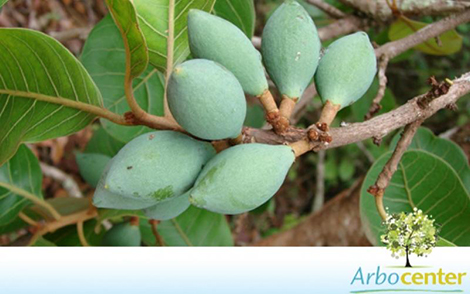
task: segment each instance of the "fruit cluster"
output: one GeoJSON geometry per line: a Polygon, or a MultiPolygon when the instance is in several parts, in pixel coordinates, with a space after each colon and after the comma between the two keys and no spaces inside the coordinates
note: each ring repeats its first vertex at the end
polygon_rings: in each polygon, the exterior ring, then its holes
{"type": "Polygon", "coordinates": [[[361,32],[344,37],[332,43],[320,59],[321,44],[314,22],[301,5],[294,1],[288,0],[276,10],[267,23],[263,34],[262,57],[242,31],[228,21],[199,10],[190,11],[188,17],[188,30],[190,49],[194,58],[175,67],[168,82],[167,95],[169,107],[176,121],[191,135],[202,140],[195,139],[187,135],[170,131],[158,131],[142,135],[129,142],[107,165],[94,196],[94,203],[96,207],[119,209],[142,209],[150,219],[166,220],[177,216],[186,210],[190,204],[218,213],[229,214],[238,214],[252,210],[269,200],[281,186],[295,158],[292,148],[284,145],[276,146],[256,143],[237,145],[218,153],[208,141],[240,138],[246,114],[245,93],[259,98],[267,113],[268,120],[277,132],[282,132],[293,108],[313,78],[325,106],[320,122],[330,125],[337,111],[359,99],[369,87],[376,72],[376,57],[367,35],[361,32]],[[264,67],[282,95],[282,101],[279,111],[270,93],[264,67]]]}

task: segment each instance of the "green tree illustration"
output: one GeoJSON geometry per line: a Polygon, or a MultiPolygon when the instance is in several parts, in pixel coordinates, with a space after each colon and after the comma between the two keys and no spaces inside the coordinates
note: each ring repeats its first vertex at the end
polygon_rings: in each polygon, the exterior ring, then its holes
{"type": "Polygon", "coordinates": [[[437,230],[434,224],[434,220],[431,219],[420,210],[414,208],[413,212],[409,213],[403,212],[389,215],[385,221],[386,233],[381,236],[381,240],[392,253],[392,256],[397,258],[406,256],[406,263],[405,267],[412,267],[409,260],[410,254],[415,254],[420,257],[431,253],[437,242],[437,230]]]}

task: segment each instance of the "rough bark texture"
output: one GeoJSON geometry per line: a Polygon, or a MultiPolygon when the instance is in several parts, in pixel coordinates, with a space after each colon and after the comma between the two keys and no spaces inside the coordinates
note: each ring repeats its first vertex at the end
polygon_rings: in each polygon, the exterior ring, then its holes
{"type": "MultiPolygon", "coordinates": [[[[406,15],[418,15],[422,16],[431,15],[445,15],[461,11],[467,8],[470,8],[470,2],[467,0],[455,0],[451,1],[445,0],[395,0],[397,8],[400,12],[406,15]]],[[[340,0],[341,2],[358,10],[379,21],[386,22],[392,19],[393,17],[392,11],[388,5],[386,0],[340,0]]],[[[388,1],[393,2],[394,0],[390,0],[388,1]]]]}
{"type": "Polygon", "coordinates": [[[362,178],[354,184],[352,188],[344,191],[326,204],[323,209],[309,216],[299,224],[290,230],[276,234],[253,244],[257,246],[369,246],[370,244],[363,232],[359,212],[360,187],[362,183],[362,178]]]}

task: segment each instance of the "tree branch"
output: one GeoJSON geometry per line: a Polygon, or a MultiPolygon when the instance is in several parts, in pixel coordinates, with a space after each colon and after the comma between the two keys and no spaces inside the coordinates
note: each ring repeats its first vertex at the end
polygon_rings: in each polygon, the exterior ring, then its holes
{"type": "MultiPolygon", "coordinates": [[[[403,15],[435,16],[448,15],[454,13],[460,12],[470,7],[470,2],[466,0],[454,0],[450,1],[446,0],[430,0],[426,1],[420,0],[396,0],[397,8],[403,15]]],[[[362,0],[339,0],[343,3],[354,8],[355,9],[362,12],[375,19],[382,22],[386,22],[393,19],[393,13],[385,0],[378,1],[362,0]]]]}
{"type": "Polygon", "coordinates": [[[459,25],[470,21],[470,9],[468,9],[456,15],[452,15],[441,20],[431,24],[421,29],[415,33],[404,38],[396,41],[390,42],[382,46],[375,50],[377,58],[379,58],[384,55],[391,59],[407,50],[412,48],[420,44],[429,39],[434,38],[449,30],[453,29],[459,25]]]}
{"type": "Polygon", "coordinates": [[[365,116],[365,120],[369,120],[370,119],[378,112],[382,109],[381,102],[385,94],[386,89],[387,85],[387,81],[388,81],[385,73],[388,65],[388,61],[389,61],[388,57],[384,55],[380,59],[378,65],[378,70],[379,88],[376,96],[373,100],[368,112],[365,116]]]}
{"type": "MultiPolygon", "coordinates": [[[[441,96],[435,99],[429,103],[429,107],[423,110],[418,104],[419,100],[428,94],[424,94],[411,99],[405,104],[389,112],[376,117],[370,120],[360,123],[353,123],[344,127],[336,128],[331,128],[329,132],[333,139],[328,145],[320,142],[312,142],[310,147],[314,150],[335,148],[357,142],[374,137],[382,138],[387,134],[410,123],[419,119],[426,119],[442,108],[454,103],[461,97],[470,92],[470,72],[459,78],[453,80],[454,85],[450,88],[448,93],[441,96]]],[[[250,128],[244,128],[245,142],[254,142],[270,144],[280,144],[296,142],[306,137],[306,129],[301,129],[293,128],[289,130],[282,136],[276,135],[273,131],[250,128]]]]}
{"type": "Polygon", "coordinates": [[[327,3],[322,0],[307,0],[307,2],[315,6],[323,11],[332,17],[338,19],[343,18],[346,16],[342,11],[331,5],[327,3]]]}
{"type": "Polygon", "coordinates": [[[374,196],[376,203],[376,207],[382,219],[385,220],[387,219],[387,214],[383,204],[383,198],[385,190],[388,186],[393,175],[396,171],[399,163],[403,155],[408,148],[411,143],[414,136],[417,130],[424,120],[423,118],[419,120],[415,121],[406,126],[404,131],[392,155],[385,165],[383,169],[379,175],[374,185],[368,188],[368,192],[374,196]]]}

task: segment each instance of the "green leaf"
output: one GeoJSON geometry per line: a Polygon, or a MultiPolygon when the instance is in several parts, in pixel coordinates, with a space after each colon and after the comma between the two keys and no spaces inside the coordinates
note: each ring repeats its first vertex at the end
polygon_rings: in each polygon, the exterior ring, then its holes
{"type": "Polygon", "coordinates": [[[252,38],[254,33],[256,16],[254,4],[254,0],[217,0],[214,7],[214,14],[227,20],[234,24],[238,27],[246,34],[248,38],[252,38]]]}
{"type": "Polygon", "coordinates": [[[441,238],[440,240],[439,238],[436,244],[436,246],[443,247],[451,247],[458,246],[453,243],[441,238]]]}
{"type": "MultiPolygon", "coordinates": [[[[23,225],[24,223],[18,221],[18,213],[27,206],[31,204],[31,201],[1,186],[3,184],[7,184],[16,188],[26,191],[35,196],[39,199],[43,199],[41,190],[42,184],[42,175],[38,160],[32,152],[25,145],[21,145],[18,150],[15,156],[10,159],[7,163],[0,167],[0,228],[6,227],[15,222],[19,225],[23,225]]],[[[18,228],[10,227],[11,232],[12,231],[18,228]]]]}
{"type": "Polygon", "coordinates": [[[0,32],[0,93],[0,126],[4,126],[0,130],[0,165],[7,161],[16,151],[21,142],[36,142],[71,134],[85,127],[94,119],[94,115],[77,109],[60,105],[61,103],[90,106],[98,110],[102,103],[100,93],[87,72],[74,56],[57,41],[42,33],[24,29],[8,29],[2,28],[0,32]]]}
{"type": "Polygon", "coordinates": [[[1,7],[9,0],[0,0],[0,10],[1,12],[1,7]]]}
{"type": "MultiPolygon", "coordinates": [[[[191,207],[178,217],[167,221],[163,221],[157,226],[157,230],[164,240],[167,246],[232,246],[233,242],[230,229],[224,215],[214,213],[191,206],[191,207]]],[[[151,226],[148,221],[149,219],[143,215],[140,211],[124,210],[100,210],[100,216],[98,220],[121,218],[127,216],[136,216],[140,217],[140,225],[143,242],[148,245],[155,245],[155,237],[152,232],[151,226]]]]}
{"type": "Polygon", "coordinates": [[[108,7],[116,25],[119,29],[124,41],[124,46],[127,53],[126,58],[129,58],[129,69],[130,79],[137,77],[143,73],[147,67],[149,60],[147,44],[138,24],[137,15],[132,1],[128,0],[107,0],[108,7]]]}
{"type": "MultiPolygon", "coordinates": [[[[96,25],[90,34],[84,46],[81,58],[83,64],[103,94],[103,98],[105,107],[114,112],[119,114],[123,114],[131,110],[127,103],[124,85],[125,81],[126,61],[126,56],[122,37],[112,18],[108,15],[96,25]]],[[[141,108],[151,114],[163,116],[163,108],[164,82],[163,76],[155,69],[149,67],[145,72],[133,80],[134,97],[141,108]]],[[[126,143],[141,134],[151,131],[151,129],[143,126],[138,126],[132,127],[119,125],[103,119],[101,122],[104,128],[115,140],[126,143]]]]}
{"type": "MultiPolygon", "coordinates": [[[[45,239],[59,246],[82,246],[78,235],[77,226],[75,225],[71,225],[60,229],[53,233],[48,234],[44,236],[45,239]]],[[[83,227],[84,235],[88,243],[92,246],[97,246],[101,245],[101,240],[106,230],[102,230],[98,233],[95,232],[96,220],[92,219],[84,223],[83,227]]]]}
{"type": "Polygon", "coordinates": [[[30,246],[37,246],[46,247],[55,246],[57,245],[47,240],[42,237],[40,237],[30,246]]]}
{"type": "MultiPolygon", "coordinates": [[[[65,216],[87,210],[90,208],[90,200],[86,198],[60,197],[62,198],[55,198],[47,199],[46,202],[52,206],[61,216],[65,216]]],[[[49,211],[37,205],[35,205],[25,210],[26,214],[36,220],[41,219],[52,219],[52,216],[49,211]],[[41,217],[34,216],[36,215],[31,215],[31,212],[35,213],[41,217]]]]}
{"type": "MultiPolygon", "coordinates": [[[[176,218],[168,221],[163,221],[157,226],[157,230],[164,240],[167,246],[232,246],[233,242],[229,226],[224,215],[218,214],[191,206],[188,210],[176,218]]],[[[115,220],[120,220],[124,217],[136,216],[140,218],[140,226],[143,242],[148,245],[155,245],[156,241],[148,218],[139,210],[122,210],[100,209],[97,225],[106,219],[115,220]]]]}
{"type": "MultiPolygon", "coordinates": [[[[440,43],[436,42],[436,38],[431,38],[413,48],[427,54],[436,55],[449,55],[458,52],[462,47],[463,39],[454,29],[444,33],[438,37],[440,43]]],[[[395,21],[389,28],[389,39],[393,41],[401,39],[412,34],[428,25],[427,23],[420,22],[409,19],[402,16],[395,21]]]]}
{"type": "MultiPolygon", "coordinates": [[[[388,213],[411,212],[415,206],[435,220],[437,225],[440,229],[440,237],[459,246],[465,246],[470,245],[470,196],[459,176],[458,172],[445,160],[427,151],[419,150],[410,150],[405,153],[385,192],[384,199],[384,206],[388,209],[388,213]]],[[[367,192],[368,188],[374,184],[383,167],[392,154],[391,150],[376,161],[367,174],[361,189],[361,201],[360,205],[361,217],[366,234],[373,244],[380,244],[380,236],[383,232],[382,221],[376,210],[374,197],[367,192]]]]}
{"type": "Polygon", "coordinates": [[[141,210],[126,210],[106,209],[99,209],[98,212],[97,222],[95,230],[98,230],[99,226],[101,226],[102,222],[106,220],[111,220],[120,219],[127,216],[136,216],[144,219],[148,219],[147,218],[141,210]]]}
{"type": "Polygon", "coordinates": [[[188,210],[176,218],[171,220],[160,223],[158,230],[166,244],[173,246],[232,246],[233,242],[230,229],[224,215],[218,214],[191,206],[188,210]]]}
{"type": "MultiPolygon", "coordinates": [[[[470,191],[470,166],[469,168],[467,157],[463,150],[455,143],[449,140],[443,139],[436,136],[427,128],[423,127],[419,128],[412,141],[408,149],[409,150],[415,149],[427,151],[434,154],[447,162],[458,174],[467,190],[470,191]]],[[[401,135],[401,133],[397,133],[392,140],[390,144],[390,150],[394,150],[401,135]]]]}
{"type": "Polygon", "coordinates": [[[111,157],[102,154],[84,153],[76,152],[76,161],[78,165],[79,169],[81,175],[89,185],[95,188],[97,185],[106,166],[111,159],[111,157]]]}
{"type": "Polygon", "coordinates": [[[22,228],[24,228],[28,226],[28,224],[18,217],[16,217],[10,222],[6,225],[0,225],[0,235],[1,235],[17,231],[22,228]]]}
{"type": "Polygon", "coordinates": [[[265,123],[266,123],[264,110],[261,105],[257,104],[252,104],[254,105],[248,105],[247,108],[247,112],[245,120],[244,125],[250,127],[259,128],[263,127],[265,123]]]}
{"type": "Polygon", "coordinates": [[[149,52],[150,63],[163,73],[166,72],[168,59],[173,61],[172,65],[180,63],[188,57],[189,53],[189,48],[187,30],[187,15],[190,9],[198,9],[210,12],[214,6],[215,0],[135,0],[133,1],[137,11],[140,28],[146,40],[149,52]],[[169,52],[168,47],[174,49],[169,52]]]}
{"type": "Polygon", "coordinates": [[[115,139],[111,136],[101,127],[94,132],[92,137],[88,143],[85,149],[85,153],[91,153],[102,154],[110,157],[114,157],[118,152],[125,144],[115,139]]]}

